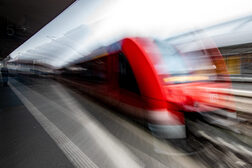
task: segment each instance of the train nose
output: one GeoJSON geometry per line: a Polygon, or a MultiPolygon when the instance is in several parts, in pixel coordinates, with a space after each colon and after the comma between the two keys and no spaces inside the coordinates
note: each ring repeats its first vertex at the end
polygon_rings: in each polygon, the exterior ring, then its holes
{"type": "Polygon", "coordinates": [[[174,88],[170,89],[172,88],[167,89],[166,95],[167,99],[168,102],[172,102],[173,103],[181,106],[182,105],[193,105],[194,101],[193,102],[193,98],[189,92],[188,94],[188,90],[184,87],[185,88],[175,87],[177,88],[174,88]]]}
{"type": "Polygon", "coordinates": [[[210,96],[210,93],[207,91],[203,89],[199,89],[201,88],[197,85],[197,86],[194,84],[185,84],[175,87],[169,87],[167,90],[167,101],[176,104],[177,106],[180,110],[189,111],[201,111],[203,102],[217,101],[216,95],[214,95],[210,96]]]}

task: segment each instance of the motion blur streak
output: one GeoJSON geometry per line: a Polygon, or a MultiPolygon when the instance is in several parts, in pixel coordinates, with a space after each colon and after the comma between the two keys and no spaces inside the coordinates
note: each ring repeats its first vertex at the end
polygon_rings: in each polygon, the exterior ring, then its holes
{"type": "MultiPolygon", "coordinates": [[[[155,138],[141,129],[142,128],[134,127],[131,124],[114,114],[109,111],[102,111],[105,115],[113,120],[127,129],[132,131],[133,133],[144,141],[145,141],[153,146],[157,152],[161,152],[163,154],[167,155],[175,160],[180,160],[181,162],[180,164],[185,167],[195,167],[193,168],[201,167],[205,167],[199,163],[195,164],[195,162],[189,158],[185,156],[188,154],[178,151],[170,145],[167,145],[167,143],[161,140],[155,138]]],[[[72,97],[63,86],[59,84],[60,85],[52,86],[56,93],[64,102],[76,115],[77,120],[80,120],[82,124],[83,123],[87,123],[89,121],[81,121],[84,118],[83,115],[84,111],[83,106],[81,107],[78,102],[74,99],[72,97]]],[[[115,149],[113,144],[113,149],[107,149],[108,155],[111,155],[111,159],[113,159],[119,164],[118,160],[114,157],[113,153],[116,155],[114,152],[118,152],[117,148],[116,147],[115,149]]],[[[96,136],[98,137],[94,138],[101,147],[104,148],[104,143],[103,139],[105,138],[100,138],[100,135],[93,134],[92,136],[96,136]]],[[[116,143],[120,143],[115,139],[114,139],[112,135],[108,134],[116,143]]],[[[92,132],[96,132],[94,131],[96,130],[91,127],[88,129],[92,132]]],[[[134,150],[138,150],[133,146],[130,148],[134,148],[134,150]]],[[[89,105],[94,105],[91,101],[89,105]]],[[[120,148],[125,150],[125,148],[121,146],[122,147],[120,148]]],[[[122,156],[123,153],[120,153],[120,156],[122,156]]],[[[133,154],[131,153],[127,153],[131,155],[133,154]]],[[[107,144],[111,143],[112,142],[108,142],[107,144]]],[[[154,159],[152,158],[150,157],[150,159],[154,159]]]]}
{"type": "MultiPolygon", "coordinates": [[[[87,114],[84,117],[83,113],[85,113],[85,109],[82,108],[76,100],[72,98],[72,97],[62,85],[56,85],[52,86],[56,93],[63,101],[68,108],[73,112],[76,117],[74,117],[86,126],[85,126],[91,133],[95,132],[95,134],[89,134],[94,137],[94,139],[107,154],[114,163],[116,167],[130,167],[134,166],[131,161],[135,160],[139,163],[142,167],[144,165],[127,149],[116,139],[112,135],[107,132],[100,126],[99,130],[103,130],[103,132],[97,131],[97,127],[98,123],[93,122],[95,118],[93,118],[87,114]],[[89,117],[87,120],[83,121],[85,117],[89,117]],[[90,124],[90,119],[92,121],[90,124]],[[113,146],[113,148],[110,147],[113,146]],[[120,153],[120,155],[117,154],[120,153]]],[[[198,163],[197,164],[186,156],[188,154],[181,152],[179,152],[171,146],[166,144],[159,140],[154,138],[145,132],[140,129],[136,127],[131,127],[131,125],[124,120],[123,120],[112,113],[109,115],[105,114],[110,112],[108,111],[103,111],[103,113],[109,117],[111,117],[114,121],[119,123],[133,132],[137,136],[150,144],[152,144],[155,149],[159,150],[167,155],[174,158],[174,160],[181,159],[181,165],[185,167],[191,166],[195,168],[200,167],[204,166],[198,163]]],[[[138,150],[134,146],[130,146],[135,150],[138,150]]],[[[154,159],[151,156],[150,159],[154,159]]]]}
{"type": "MultiPolygon", "coordinates": [[[[107,131],[102,127],[91,117],[85,112],[85,109],[81,109],[77,102],[74,101],[60,86],[56,86],[58,87],[54,87],[55,91],[63,101],[67,108],[68,109],[66,109],[50,100],[35,92],[27,88],[25,89],[31,92],[32,92],[38,96],[40,96],[38,98],[50,104],[67,115],[78,123],[82,125],[82,126],[88,133],[88,135],[92,137],[92,144],[94,141],[96,145],[97,145],[103,150],[113,163],[115,167],[131,167],[133,168],[142,167],[140,163],[136,157],[131,153],[118,141],[107,131]],[[120,155],[117,155],[119,151],[120,155]]],[[[23,84],[18,83],[21,85],[23,84]]],[[[68,141],[71,142],[71,140],[68,141]]],[[[75,159],[77,158],[72,158],[75,159]]]]}
{"type": "Polygon", "coordinates": [[[114,163],[115,167],[126,167],[124,168],[133,167],[142,167],[140,161],[117,140],[107,131],[100,125],[90,116],[85,112],[85,109],[81,108],[81,107],[78,102],[77,102],[73,99],[71,99],[71,97],[62,87],[58,86],[54,86],[54,88],[53,88],[58,95],[63,101],[64,103],[72,112],[70,117],[74,117],[79,123],[82,123],[85,128],[89,131],[91,136],[93,136],[93,139],[107,155],[111,160],[114,163]]]}
{"type": "Polygon", "coordinates": [[[182,152],[178,150],[170,144],[165,141],[157,139],[136,124],[117,115],[112,111],[107,109],[75,92],[72,91],[57,82],[47,79],[43,80],[45,83],[41,85],[41,79],[32,79],[32,81],[39,82],[32,86],[25,86],[22,82],[11,79],[11,86],[21,94],[21,100],[26,100],[29,102],[27,107],[31,110],[32,114],[34,111],[39,114],[40,119],[44,115],[47,119],[46,123],[42,125],[48,128],[47,124],[54,125],[53,130],[48,132],[52,137],[56,137],[56,142],[63,146],[71,145],[66,151],[66,155],[70,154],[70,160],[80,159],[86,163],[87,157],[92,160],[98,167],[122,167],[132,165],[130,166],[151,167],[157,167],[164,168],[171,164],[174,167],[205,167],[199,163],[196,163],[193,159],[187,156],[188,152],[182,152]],[[58,133],[64,134],[64,140],[69,139],[69,141],[57,141],[58,133]],[[125,161],[119,162],[122,156],[128,161],[126,165],[122,165],[125,161]],[[121,155],[114,156],[115,152],[119,151],[121,155]],[[79,156],[85,154],[88,157],[79,156]],[[77,152],[80,148],[81,152],[77,152]],[[98,130],[99,135],[96,134],[98,130]]]}

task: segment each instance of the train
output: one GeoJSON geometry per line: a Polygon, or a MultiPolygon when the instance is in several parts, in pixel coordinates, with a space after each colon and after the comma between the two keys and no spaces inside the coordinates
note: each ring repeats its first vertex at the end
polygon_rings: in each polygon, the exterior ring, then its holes
{"type": "Polygon", "coordinates": [[[191,51],[182,51],[177,45],[172,45],[169,41],[138,37],[125,38],[107,46],[99,48],[88,55],[62,69],[62,77],[75,82],[88,93],[118,108],[132,116],[146,122],[149,129],[153,135],[163,138],[170,139],[174,139],[187,138],[186,128],[185,113],[189,114],[197,112],[199,113],[215,111],[219,109],[228,109],[229,107],[227,100],[221,98],[224,96],[232,96],[216,91],[216,88],[223,89],[227,89],[231,87],[231,83],[228,79],[228,75],[224,60],[220,52],[217,47],[202,49],[191,51]]]}

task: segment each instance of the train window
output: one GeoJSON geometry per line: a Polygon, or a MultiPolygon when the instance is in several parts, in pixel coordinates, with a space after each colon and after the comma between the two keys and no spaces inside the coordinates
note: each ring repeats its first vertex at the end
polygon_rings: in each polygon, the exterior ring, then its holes
{"type": "Polygon", "coordinates": [[[80,75],[82,79],[82,80],[94,83],[103,83],[107,81],[107,57],[103,57],[83,63],[82,62],[81,66],[83,70],[80,75]]]}
{"type": "Polygon", "coordinates": [[[161,61],[157,64],[155,66],[159,74],[167,74],[176,75],[183,74],[187,74],[189,71],[187,67],[185,62],[182,57],[179,53],[173,46],[168,43],[161,41],[155,41],[158,47],[162,57],[161,56],[161,61]]]}
{"type": "Polygon", "coordinates": [[[119,53],[119,87],[130,91],[135,93],[140,94],[140,91],[136,80],[130,65],[127,59],[123,53],[119,53]]]}

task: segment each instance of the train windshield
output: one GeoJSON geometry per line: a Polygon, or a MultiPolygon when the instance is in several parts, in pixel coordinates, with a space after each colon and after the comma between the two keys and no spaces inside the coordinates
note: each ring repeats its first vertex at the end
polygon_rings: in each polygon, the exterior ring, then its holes
{"type": "Polygon", "coordinates": [[[189,82],[203,80],[210,80],[210,78],[214,78],[216,75],[215,71],[216,67],[212,61],[209,57],[208,54],[204,53],[204,51],[196,51],[184,53],[180,53],[177,49],[168,43],[163,41],[155,41],[156,45],[157,44],[160,55],[159,61],[155,64],[155,68],[156,68],[159,75],[164,77],[168,75],[171,77],[169,78],[164,78],[164,81],[169,82],[171,81],[176,83],[185,82],[189,82]]]}
{"type": "Polygon", "coordinates": [[[189,73],[189,69],[188,71],[185,61],[174,47],[170,45],[167,45],[167,43],[157,41],[156,43],[158,44],[159,52],[161,53],[161,57],[159,61],[155,66],[159,74],[170,74],[174,75],[179,74],[184,74],[189,73]]]}

